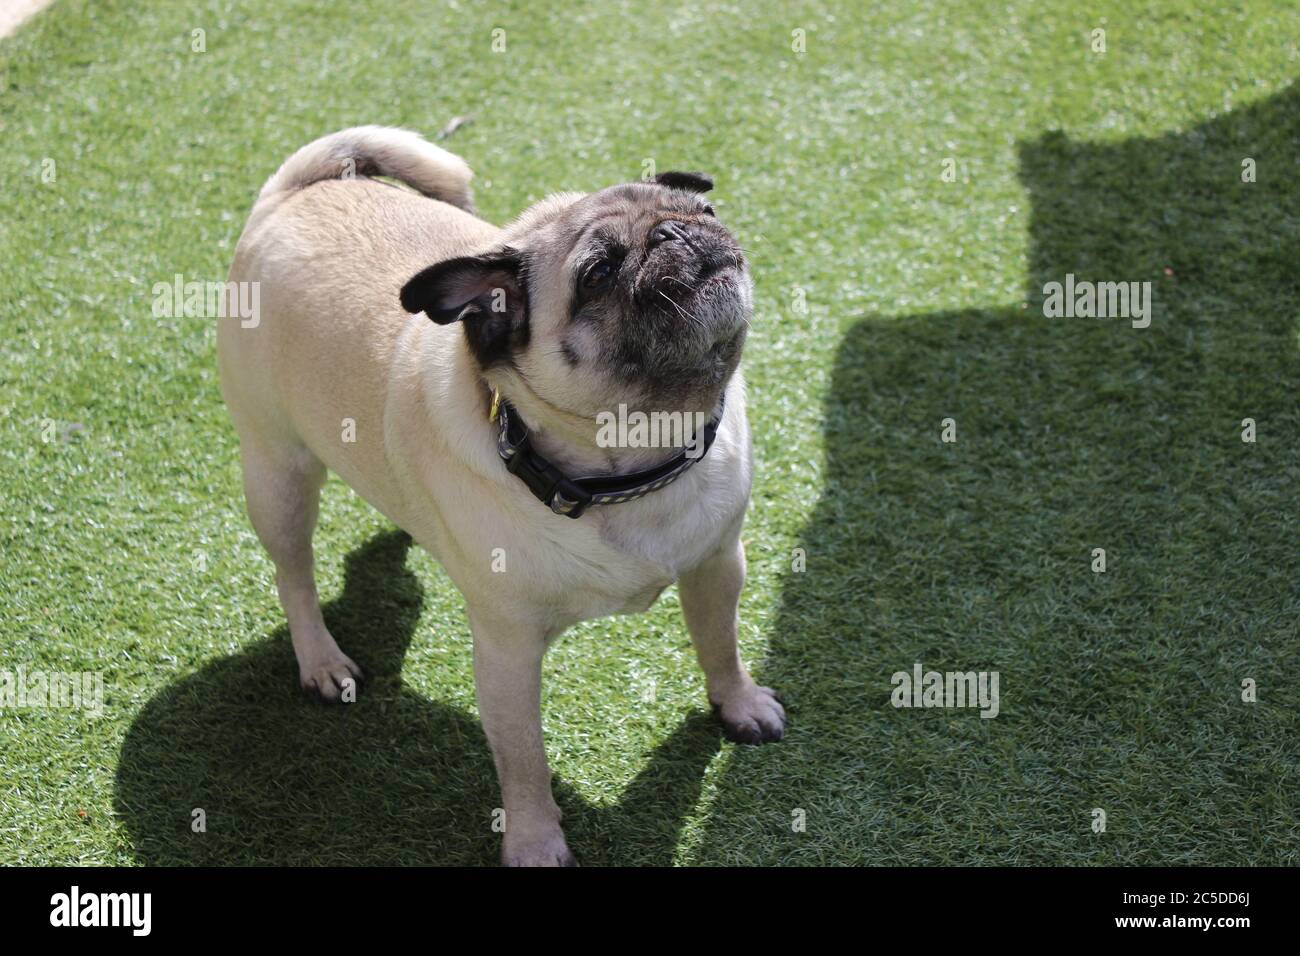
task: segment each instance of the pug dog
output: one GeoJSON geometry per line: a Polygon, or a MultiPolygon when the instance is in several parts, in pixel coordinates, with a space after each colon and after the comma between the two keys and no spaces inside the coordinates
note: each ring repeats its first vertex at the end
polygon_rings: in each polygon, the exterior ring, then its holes
{"type": "Polygon", "coordinates": [[[750,745],[781,739],[786,717],[776,693],[756,683],[737,654],[738,600],[747,570],[740,536],[751,485],[752,461],[740,361],[752,308],[752,285],[744,252],[702,195],[713,185],[705,175],[673,172],[592,192],[551,194],[501,229],[475,216],[467,163],[410,131],[372,126],[327,135],[295,152],[263,186],[236,248],[229,281],[256,284],[258,309],[253,321],[220,321],[217,337],[222,392],[239,437],[247,511],[271,559],[303,686],[327,702],[353,701],[362,672],[324,624],[314,579],[312,542],[321,485],[329,469],[442,562],[467,604],[479,711],[497,770],[505,810],[502,861],[511,865],[572,865],[551,785],[540,714],[540,668],[547,646],[575,622],[644,610],[674,581],[712,705],[729,739],[750,745]],[[610,415],[688,423],[674,443],[609,439],[610,415]]]}

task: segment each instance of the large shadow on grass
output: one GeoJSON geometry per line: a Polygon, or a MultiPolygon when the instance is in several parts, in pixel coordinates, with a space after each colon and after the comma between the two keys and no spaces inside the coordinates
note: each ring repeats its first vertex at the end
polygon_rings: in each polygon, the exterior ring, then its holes
{"type": "MultiPolygon", "coordinates": [[[[377,536],[346,558],[344,592],[324,609],[329,628],[367,672],[368,681],[355,704],[331,708],[313,703],[297,692],[297,668],[285,628],[165,689],[147,704],[129,730],[120,755],[115,810],[125,823],[138,861],[152,865],[494,864],[501,839],[490,827],[499,796],[489,749],[477,717],[420,696],[401,685],[401,666],[421,614],[422,594],[416,578],[404,567],[410,537],[393,531],[377,536]],[[207,832],[193,831],[194,809],[204,810],[207,832]]],[[[561,779],[555,782],[570,844],[586,864],[670,864],[684,818],[699,798],[703,770],[720,746],[718,731],[703,713],[687,720],[654,754],[615,808],[598,808],[583,802],[561,779]]]]}
{"type": "Polygon", "coordinates": [[[1096,145],[1053,134],[1021,146],[1020,172],[1033,204],[1026,303],[970,312],[861,318],[842,341],[825,410],[825,490],[798,544],[807,551],[807,571],[787,574],[762,678],[785,694],[793,716],[787,740],[729,764],[697,860],[708,862],[1250,864],[1300,862],[1296,819],[1298,614],[1300,478],[1297,339],[1300,287],[1300,89],[1295,88],[1174,135],[1096,145]],[[999,670],[1002,713],[987,721],[973,713],[890,707],[891,675],[920,663],[937,670],[999,670]],[[1123,319],[1045,318],[1042,288],[1071,272],[1080,279],[1151,281],[1154,321],[1143,331],[1123,319]],[[1241,701],[1244,678],[1258,681],[1259,702],[1241,701]],[[956,420],[957,443],[940,441],[944,418],[956,420]],[[1259,441],[1242,443],[1244,418],[1255,419],[1259,441]],[[1106,832],[1092,832],[1094,807],[1107,813],[1106,832]],[[1106,572],[1092,572],[1094,548],[1106,550],[1106,572]],[[1256,183],[1241,181],[1246,158],[1255,162],[1256,183]],[[793,810],[805,810],[806,832],[791,827],[793,810]]]}

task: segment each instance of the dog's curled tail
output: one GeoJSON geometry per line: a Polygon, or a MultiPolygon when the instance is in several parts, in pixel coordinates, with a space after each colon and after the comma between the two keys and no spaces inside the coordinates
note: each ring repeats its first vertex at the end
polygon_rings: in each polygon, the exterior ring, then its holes
{"type": "Polygon", "coordinates": [[[324,180],[377,175],[391,177],[409,185],[425,195],[473,213],[470,185],[473,173],[463,159],[429,142],[417,133],[404,129],[371,125],[346,129],[315,140],[291,155],[261,189],[259,201],[281,192],[290,191],[324,180]]]}

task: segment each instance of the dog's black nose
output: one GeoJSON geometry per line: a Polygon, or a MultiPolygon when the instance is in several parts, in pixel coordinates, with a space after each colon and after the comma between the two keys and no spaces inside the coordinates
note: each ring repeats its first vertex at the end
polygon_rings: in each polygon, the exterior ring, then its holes
{"type": "Polygon", "coordinates": [[[648,244],[651,249],[666,241],[686,241],[687,237],[683,224],[675,220],[665,220],[654,227],[649,236],[648,244]]]}

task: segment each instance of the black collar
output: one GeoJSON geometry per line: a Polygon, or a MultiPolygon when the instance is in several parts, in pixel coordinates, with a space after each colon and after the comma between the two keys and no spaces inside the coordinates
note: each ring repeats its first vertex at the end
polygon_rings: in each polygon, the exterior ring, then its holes
{"type": "Polygon", "coordinates": [[[705,455],[713,443],[723,415],[724,402],[720,402],[717,416],[703,427],[703,446],[698,455],[688,456],[685,449],[668,461],[656,467],[624,475],[569,478],[533,448],[529,431],[512,405],[503,399],[496,406],[496,419],[499,429],[497,443],[498,451],[508,470],[523,481],[535,497],[557,514],[578,519],[589,506],[620,503],[640,498],[672,483],[705,455]]]}

